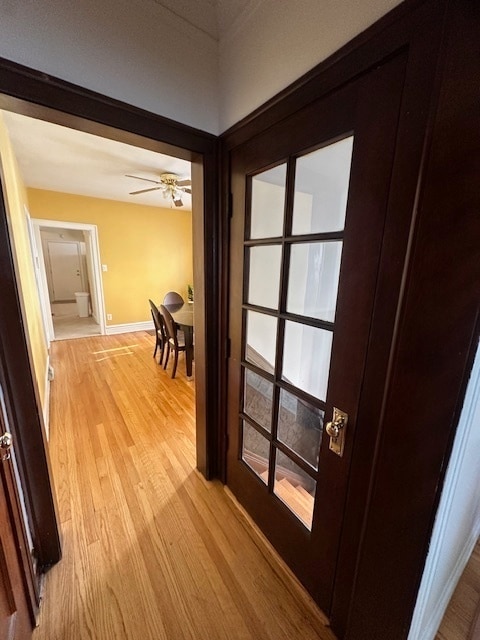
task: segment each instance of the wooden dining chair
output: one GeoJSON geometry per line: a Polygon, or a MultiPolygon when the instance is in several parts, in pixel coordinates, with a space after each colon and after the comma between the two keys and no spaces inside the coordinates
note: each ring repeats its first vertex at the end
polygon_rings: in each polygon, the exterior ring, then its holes
{"type": "Polygon", "coordinates": [[[154,302],[149,298],[149,305],[150,303],[152,317],[155,329],[155,333],[156,339],[154,352],[153,357],[155,358],[158,349],[160,348],[160,353],[159,364],[163,364],[162,363],[164,355],[167,338],[165,328],[164,320],[158,308],[154,302]]]}
{"type": "Polygon", "coordinates": [[[183,332],[177,330],[177,327],[171,314],[165,306],[161,304],[160,310],[165,322],[166,335],[167,339],[166,347],[167,347],[165,363],[164,364],[164,369],[166,369],[168,363],[170,352],[173,348],[174,354],[174,363],[171,378],[175,377],[178,361],[178,353],[181,351],[185,351],[185,340],[183,332]]]}
{"type": "Polygon", "coordinates": [[[166,305],[180,305],[184,304],[184,300],[182,296],[178,293],[174,291],[169,291],[165,296],[163,300],[163,304],[166,305]]]}

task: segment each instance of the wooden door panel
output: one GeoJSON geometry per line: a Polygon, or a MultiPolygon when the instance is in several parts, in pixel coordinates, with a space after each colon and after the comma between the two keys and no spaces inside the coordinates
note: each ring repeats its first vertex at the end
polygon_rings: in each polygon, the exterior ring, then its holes
{"type": "MultiPolygon", "coordinates": [[[[405,57],[399,56],[320,101],[314,103],[233,152],[231,184],[233,199],[233,216],[231,230],[230,328],[231,352],[229,363],[229,443],[227,481],[236,495],[300,579],[327,613],[330,608],[352,451],[356,432],[356,413],[361,395],[363,372],[367,355],[371,322],[375,301],[375,285],[380,262],[398,115],[403,87],[405,57]],[[299,238],[287,237],[293,209],[296,158],[353,134],[354,138],[345,228],[339,236],[343,243],[336,316],[334,321],[329,384],[326,401],[316,404],[325,411],[325,419],[330,421],[335,405],[350,414],[344,457],[338,457],[328,450],[328,435],[323,432],[318,471],[308,471],[317,485],[311,532],[272,492],[272,481],[269,488],[241,459],[242,368],[249,367],[244,358],[242,313],[252,308],[245,299],[244,259],[250,245],[244,230],[248,220],[252,175],[287,162],[285,229],[282,246],[293,247],[299,238]]],[[[284,279],[277,322],[284,323],[291,319],[286,308],[286,279],[284,279]]],[[[269,441],[274,456],[283,448],[273,433],[269,441]]],[[[306,237],[302,241],[333,240],[332,233],[306,237]]],[[[281,390],[283,382],[276,372],[271,379],[281,390]]],[[[281,325],[277,347],[283,341],[281,325]]],[[[282,254],[288,259],[290,248],[282,254]]]]}
{"type": "MultiPolygon", "coordinates": [[[[0,472],[1,481],[0,486],[0,640],[28,640],[32,634],[32,627],[29,609],[27,602],[24,581],[22,575],[22,570],[17,552],[10,513],[8,508],[3,468],[0,472]]],[[[10,464],[6,461],[0,463],[0,465],[10,464]]]]}
{"type": "MultiPolygon", "coordinates": [[[[0,448],[0,640],[27,640],[31,638],[34,619],[34,611],[38,605],[39,599],[35,589],[32,560],[28,550],[18,498],[18,489],[16,485],[12,459],[9,454],[9,450],[0,448]]],[[[6,416],[2,390],[0,386],[0,436],[6,432],[6,416]]]]}
{"type": "Polygon", "coordinates": [[[13,590],[6,562],[5,553],[2,540],[0,538],[0,638],[6,640],[10,640],[14,637],[16,622],[16,604],[13,595],[13,590]]]}

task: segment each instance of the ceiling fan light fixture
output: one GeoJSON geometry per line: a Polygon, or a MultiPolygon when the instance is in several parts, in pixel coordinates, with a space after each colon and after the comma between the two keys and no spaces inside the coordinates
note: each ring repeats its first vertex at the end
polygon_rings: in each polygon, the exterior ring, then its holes
{"type": "Polygon", "coordinates": [[[170,202],[171,207],[173,202],[177,207],[183,206],[182,195],[183,195],[183,191],[172,184],[168,184],[163,187],[162,194],[164,198],[170,202]]]}
{"type": "Polygon", "coordinates": [[[127,174],[128,177],[138,178],[144,180],[155,183],[159,186],[148,189],[132,192],[131,195],[142,193],[146,191],[161,190],[163,198],[169,201],[172,208],[173,204],[177,207],[183,207],[183,202],[182,198],[185,193],[191,194],[191,180],[187,179],[183,180],[179,180],[179,178],[176,174],[168,173],[161,173],[159,181],[139,177],[127,174]]]}

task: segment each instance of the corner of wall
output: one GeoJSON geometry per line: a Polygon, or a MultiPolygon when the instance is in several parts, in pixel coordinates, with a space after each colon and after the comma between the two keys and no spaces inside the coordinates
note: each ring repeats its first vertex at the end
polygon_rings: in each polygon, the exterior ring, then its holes
{"type": "Polygon", "coordinates": [[[480,458],[480,347],[477,352],[470,378],[461,415],[432,535],[429,550],[410,630],[407,640],[433,640],[439,627],[453,593],[480,535],[480,458]]]}

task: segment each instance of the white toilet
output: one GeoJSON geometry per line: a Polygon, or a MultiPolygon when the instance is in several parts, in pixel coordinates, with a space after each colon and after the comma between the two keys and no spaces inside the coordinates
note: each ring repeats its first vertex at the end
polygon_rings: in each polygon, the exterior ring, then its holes
{"type": "Polygon", "coordinates": [[[76,304],[77,304],[78,316],[82,318],[89,316],[89,292],[75,292],[76,304]]]}

